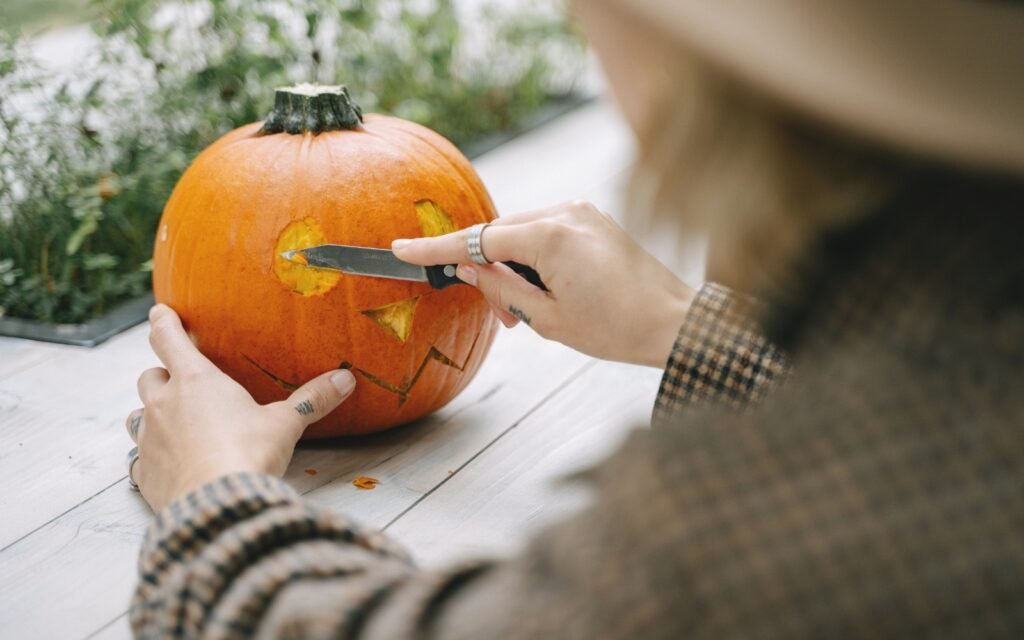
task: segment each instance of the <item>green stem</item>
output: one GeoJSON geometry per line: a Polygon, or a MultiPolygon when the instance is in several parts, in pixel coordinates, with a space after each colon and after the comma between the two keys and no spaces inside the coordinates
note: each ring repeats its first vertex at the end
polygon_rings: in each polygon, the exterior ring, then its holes
{"type": "Polygon", "coordinates": [[[275,106],[266,119],[260,133],[271,134],[283,132],[294,134],[311,133],[315,135],[328,131],[360,129],[362,124],[362,114],[360,109],[351,99],[346,87],[309,84],[302,84],[275,89],[275,106]]]}

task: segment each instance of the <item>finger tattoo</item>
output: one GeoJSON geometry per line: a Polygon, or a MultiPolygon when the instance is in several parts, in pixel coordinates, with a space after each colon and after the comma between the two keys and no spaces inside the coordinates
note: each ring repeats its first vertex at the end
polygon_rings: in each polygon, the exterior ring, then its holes
{"type": "Polygon", "coordinates": [[[295,406],[295,410],[302,416],[310,415],[314,413],[314,408],[312,404],[309,400],[303,400],[302,402],[295,406]]]}
{"type": "Polygon", "coordinates": [[[510,305],[508,309],[509,313],[516,318],[521,321],[530,326],[531,322],[531,318],[520,309],[513,305],[510,305]]]}
{"type": "Polygon", "coordinates": [[[129,426],[129,430],[130,434],[133,439],[137,438],[143,417],[143,413],[139,413],[133,417],[129,426]]]}

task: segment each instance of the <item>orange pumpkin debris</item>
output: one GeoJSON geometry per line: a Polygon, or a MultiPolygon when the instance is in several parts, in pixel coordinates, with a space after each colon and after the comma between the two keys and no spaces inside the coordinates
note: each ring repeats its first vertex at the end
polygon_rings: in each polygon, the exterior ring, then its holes
{"type": "Polygon", "coordinates": [[[381,482],[375,478],[367,476],[359,476],[352,481],[352,484],[359,489],[370,490],[374,489],[381,482]]]}

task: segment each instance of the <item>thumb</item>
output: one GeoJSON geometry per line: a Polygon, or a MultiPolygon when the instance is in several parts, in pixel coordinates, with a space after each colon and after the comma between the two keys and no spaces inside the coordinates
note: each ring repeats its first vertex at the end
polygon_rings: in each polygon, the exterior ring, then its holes
{"type": "Polygon", "coordinates": [[[335,370],[323,374],[309,381],[294,391],[288,399],[277,403],[279,410],[290,412],[291,419],[300,423],[303,429],[326,416],[336,408],[351,394],[355,387],[355,378],[349,370],[335,370]]]}

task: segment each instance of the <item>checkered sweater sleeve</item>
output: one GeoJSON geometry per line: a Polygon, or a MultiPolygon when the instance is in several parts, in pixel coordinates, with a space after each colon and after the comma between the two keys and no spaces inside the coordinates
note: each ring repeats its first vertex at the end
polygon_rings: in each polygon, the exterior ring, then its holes
{"type": "Polygon", "coordinates": [[[785,357],[762,333],[754,320],[759,310],[759,302],[715,283],[707,283],[699,291],[681,328],[664,372],[655,405],[653,419],[654,424],[664,423],[675,413],[712,404],[738,409],[760,401],[771,388],[788,374],[789,366],[785,357]]]}
{"type": "Polygon", "coordinates": [[[144,540],[139,563],[140,580],[130,608],[130,621],[136,638],[346,638],[362,640],[461,639],[497,638],[518,640],[546,638],[624,640],[694,637],[701,611],[699,590],[679,564],[679,552],[685,549],[672,491],[679,486],[678,478],[664,476],[663,465],[652,458],[649,429],[641,429],[613,458],[590,474],[597,497],[592,507],[536,536],[521,553],[502,561],[466,562],[432,570],[416,570],[405,554],[383,535],[363,529],[344,516],[311,504],[277,478],[259,474],[239,474],[223,477],[178,500],[157,515],[144,540]]]}
{"type": "Polygon", "coordinates": [[[277,478],[259,474],[237,474],[221,478],[174,502],[156,517],[145,537],[139,563],[140,578],[129,613],[136,638],[346,638],[369,640],[504,638],[603,638],[611,640],[678,637],[693,620],[674,619],[675,599],[660,607],[666,588],[678,588],[673,574],[639,569],[660,566],[675,546],[672,529],[659,534],[659,520],[666,514],[666,486],[644,452],[621,452],[597,475],[611,477],[595,507],[537,537],[523,553],[504,561],[467,562],[432,571],[417,570],[402,551],[381,534],[365,530],[342,515],[312,505],[277,478]],[[630,477],[623,485],[619,473],[630,477]],[[619,583],[628,576],[628,588],[619,583]]]}
{"type": "Polygon", "coordinates": [[[413,570],[409,557],[381,534],[362,529],[344,516],[311,506],[283,481],[267,475],[245,473],[223,477],[174,502],[156,516],[148,531],[139,558],[139,583],[131,606],[130,619],[136,638],[247,638],[259,635],[272,637],[320,635],[326,626],[342,635],[352,635],[382,593],[408,579],[413,570]],[[298,621],[280,613],[281,602],[294,600],[303,585],[324,585],[324,589],[346,603],[345,608],[328,608],[310,617],[308,607],[297,605],[294,611],[306,618],[298,621]]]}

